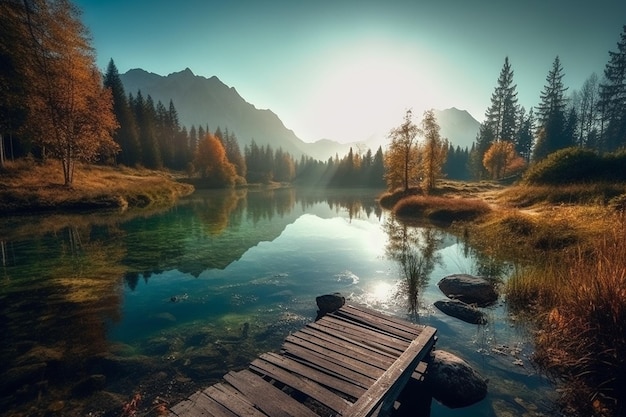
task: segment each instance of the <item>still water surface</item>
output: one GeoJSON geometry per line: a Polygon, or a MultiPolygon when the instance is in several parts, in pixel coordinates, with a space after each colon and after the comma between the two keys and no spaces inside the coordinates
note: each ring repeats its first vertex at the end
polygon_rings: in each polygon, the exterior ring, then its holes
{"type": "Polygon", "coordinates": [[[545,416],[553,411],[554,388],[529,362],[533,347],[526,324],[508,313],[504,300],[485,310],[490,320],[486,326],[471,325],[446,316],[433,307],[433,302],[443,297],[436,284],[444,276],[456,273],[491,274],[506,280],[507,266],[495,263],[465,245],[460,239],[436,228],[403,224],[378,207],[373,191],[283,189],[270,191],[199,191],[163,211],[2,219],[0,226],[0,330],[3,336],[0,346],[0,408],[7,416],[18,412],[39,416],[58,408],[67,415],[118,415],[122,404],[140,391],[144,409],[176,400],[221,378],[227,370],[243,367],[261,352],[279,349],[284,336],[316,318],[315,296],[339,291],[351,301],[439,329],[437,346],[463,357],[490,381],[488,398],[475,406],[451,411],[433,401],[432,416],[545,416]]]}

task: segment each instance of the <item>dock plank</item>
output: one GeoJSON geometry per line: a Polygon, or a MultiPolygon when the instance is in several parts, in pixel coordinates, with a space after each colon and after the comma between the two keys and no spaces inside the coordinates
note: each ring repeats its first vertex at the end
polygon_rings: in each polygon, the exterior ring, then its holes
{"type": "Polygon", "coordinates": [[[282,383],[296,389],[323,404],[334,411],[340,413],[348,406],[352,404],[319,384],[309,379],[288,371],[271,363],[259,358],[254,360],[251,364],[250,368],[282,383]]]}
{"type": "Polygon", "coordinates": [[[254,404],[270,417],[290,417],[294,416],[309,417],[319,417],[314,412],[290,396],[262,378],[247,370],[243,370],[238,372],[230,372],[223,377],[226,381],[249,398],[254,404]]]}

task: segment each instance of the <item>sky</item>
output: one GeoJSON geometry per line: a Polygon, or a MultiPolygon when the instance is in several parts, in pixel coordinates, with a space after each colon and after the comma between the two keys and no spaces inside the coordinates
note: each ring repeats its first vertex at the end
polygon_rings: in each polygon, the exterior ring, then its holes
{"type": "Polygon", "coordinates": [[[309,142],[325,138],[342,142],[360,141],[383,136],[402,122],[406,109],[419,116],[427,109],[455,108],[466,110],[479,121],[483,120],[505,59],[509,57],[517,86],[518,100],[527,110],[537,105],[549,71],[557,54],[561,60],[569,93],[581,88],[585,80],[594,72],[601,76],[611,51],[615,51],[626,21],[626,0],[418,0],[358,1],[238,0],[215,1],[199,0],[74,0],[82,12],[82,21],[89,29],[99,68],[104,71],[112,58],[121,74],[137,67],[163,76],[190,68],[197,75],[208,77],[215,76],[259,109],[270,109],[302,140],[309,142]]]}

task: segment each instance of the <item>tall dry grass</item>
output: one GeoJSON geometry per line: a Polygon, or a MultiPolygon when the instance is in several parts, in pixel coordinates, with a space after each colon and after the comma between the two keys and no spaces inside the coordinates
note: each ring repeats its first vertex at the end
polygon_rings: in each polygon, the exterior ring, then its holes
{"type": "Polygon", "coordinates": [[[507,300],[514,306],[525,308],[532,305],[538,312],[539,333],[536,342],[535,361],[550,373],[564,380],[562,389],[564,403],[575,415],[613,416],[624,415],[626,396],[626,222],[623,215],[615,217],[613,228],[593,246],[580,244],[575,250],[560,255],[554,253],[544,263],[524,270],[510,279],[507,286],[507,300]]]}
{"type": "Polygon", "coordinates": [[[401,199],[393,208],[394,213],[401,217],[415,217],[424,218],[439,223],[447,224],[456,221],[466,221],[473,220],[491,211],[490,206],[481,199],[471,198],[463,198],[432,196],[415,195],[401,199]]]}

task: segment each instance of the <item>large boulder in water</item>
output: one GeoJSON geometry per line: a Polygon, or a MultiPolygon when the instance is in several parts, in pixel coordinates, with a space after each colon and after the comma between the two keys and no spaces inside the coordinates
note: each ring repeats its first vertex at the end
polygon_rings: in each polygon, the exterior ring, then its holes
{"type": "Polygon", "coordinates": [[[494,303],[497,299],[498,295],[493,286],[490,282],[483,278],[465,274],[454,274],[445,277],[439,281],[438,286],[447,297],[453,299],[457,299],[468,304],[475,304],[479,306],[486,306],[494,303]]]}
{"type": "Polygon", "coordinates": [[[326,313],[331,313],[341,308],[345,303],[345,298],[339,293],[335,293],[333,294],[329,294],[323,295],[316,297],[316,303],[319,309],[318,314],[318,318],[323,317],[326,313]]]}
{"type": "Polygon", "coordinates": [[[448,352],[440,350],[436,350],[432,352],[424,383],[425,383],[433,398],[449,408],[456,408],[465,407],[476,403],[484,399],[487,393],[487,381],[480,375],[464,360],[448,352]]]}
{"type": "Polygon", "coordinates": [[[487,320],[483,312],[474,307],[459,300],[437,300],[434,304],[439,310],[448,315],[454,317],[471,324],[486,324],[487,320]]]}

